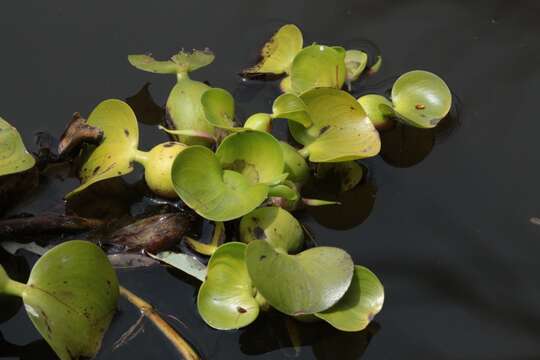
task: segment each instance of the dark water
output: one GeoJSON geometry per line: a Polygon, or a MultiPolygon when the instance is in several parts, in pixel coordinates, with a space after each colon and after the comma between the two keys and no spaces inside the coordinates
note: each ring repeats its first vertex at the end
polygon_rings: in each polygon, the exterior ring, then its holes
{"type": "MultiPolygon", "coordinates": [[[[358,334],[340,334],[325,327],[299,328],[306,345],[298,353],[283,335],[283,319],[270,315],[242,331],[217,332],[204,325],[195,309],[196,284],[163,269],[120,272],[121,282],[153,303],[161,311],[183,320],[177,326],[207,359],[277,359],[293,357],[301,359],[452,359],[540,359],[540,260],[540,226],[530,223],[530,217],[540,216],[540,196],[538,96],[540,89],[540,4],[536,1],[282,1],[158,1],[78,1],[5,1],[0,7],[0,75],[1,87],[0,114],[19,128],[27,144],[32,144],[37,130],[59,135],[74,111],[87,115],[101,99],[131,97],[149,81],[153,98],[163,104],[174,81],[173,77],[144,73],[131,68],[125,55],[150,51],[157,56],[166,57],[181,48],[211,48],[217,55],[215,63],[192,76],[232,91],[237,99],[240,115],[269,110],[277,87],[272,83],[243,84],[235,74],[255,57],[255,48],[278,26],[289,21],[301,26],[307,43],[317,41],[341,45],[367,38],[379,47],[384,58],[381,73],[358,84],[356,92],[384,91],[385,80],[412,69],[427,69],[442,76],[460,101],[458,121],[454,119],[434,134],[399,131],[387,136],[382,156],[364,162],[370,177],[358,193],[349,196],[362,204],[346,213],[340,224],[303,215],[319,243],[347,248],[355,261],[376,271],[386,288],[385,307],[369,330],[358,334]]],[[[128,345],[111,352],[112,343],[137,319],[137,312],[123,301],[119,313],[108,334],[98,359],[176,359],[176,353],[151,325],[128,345]]],[[[0,358],[42,359],[53,358],[21,310],[16,316],[1,324],[0,358]]],[[[77,183],[53,173],[43,179],[41,191],[11,210],[15,213],[62,209],[61,197],[77,183]]],[[[153,126],[142,128],[141,146],[147,149],[164,138],[153,126]]],[[[11,309],[4,307],[0,318],[3,322],[11,309]]]]}

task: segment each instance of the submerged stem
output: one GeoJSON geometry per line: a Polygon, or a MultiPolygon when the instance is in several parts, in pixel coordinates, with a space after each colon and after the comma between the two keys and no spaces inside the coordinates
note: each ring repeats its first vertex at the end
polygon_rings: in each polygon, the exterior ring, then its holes
{"type": "Polygon", "coordinates": [[[199,360],[200,358],[193,348],[189,344],[186,340],[181,337],[176,330],[165,321],[156,311],[151,305],[124,287],[120,286],[120,294],[136,307],[146,316],[151,320],[154,324],[167,338],[175,347],[180,354],[187,360],[199,360]]]}

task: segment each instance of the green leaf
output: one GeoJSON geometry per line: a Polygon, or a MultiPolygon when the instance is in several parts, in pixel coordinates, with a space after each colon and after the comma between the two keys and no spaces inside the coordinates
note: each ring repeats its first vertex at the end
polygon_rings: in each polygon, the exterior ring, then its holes
{"type": "Polygon", "coordinates": [[[254,184],[241,174],[230,170],[223,170],[222,166],[211,150],[201,146],[192,146],[181,152],[176,158],[172,168],[172,176],[173,184],[177,193],[184,202],[201,216],[207,219],[217,221],[226,221],[238,218],[250,212],[262,203],[268,194],[268,186],[263,184],[254,184]]]}
{"type": "Polygon", "coordinates": [[[311,119],[306,106],[302,100],[297,96],[293,94],[287,93],[281,95],[274,100],[272,111],[273,111],[272,118],[281,118],[286,119],[297,122],[303,126],[308,127],[312,125],[311,119]]]}
{"type": "Polygon", "coordinates": [[[164,74],[175,74],[182,71],[182,69],[176,63],[171,60],[160,61],[156,60],[150,55],[141,54],[139,55],[129,55],[128,60],[130,64],[140,70],[148,72],[164,74]]]}
{"type": "Polygon", "coordinates": [[[234,126],[233,122],[235,114],[235,105],[233,96],[226,90],[219,88],[211,88],[202,94],[201,101],[206,118],[213,126],[229,130],[233,130],[234,126]]]}
{"type": "Polygon", "coordinates": [[[384,289],[378,278],[368,269],[362,266],[356,265],[352,282],[347,292],[339,302],[327,310],[314,315],[329,323],[336,328],[343,331],[360,331],[366,328],[373,318],[382,308],[384,300],[384,289]]]}
{"type": "Polygon", "coordinates": [[[23,294],[23,299],[28,315],[40,333],[62,360],[75,359],[83,356],[93,358],[100,348],[102,338],[110,323],[115,312],[119,290],[116,274],[102,250],[88,241],[73,240],[59,245],[50,250],[35,264],[23,294]]]}
{"type": "Polygon", "coordinates": [[[155,254],[148,253],[146,254],[155,259],[165,263],[200,280],[200,281],[204,281],[206,277],[207,273],[207,267],[194,257],[183,253],[177,253],[169,251],[166,251],[155,254]]]}
{"type": "Polygon", "coordinates": [[[302,48],[303,44],[303,39],[302,34],[299,28],[292,24],[288,24],[281,27],[264,46],[261,51],[261,59],[257,64],[243,71],[243,75],[274,74],[281,74],[287,72],[295,57],[302,48]]]}
{"type": "Polygon", "coordinates": [[[22,172],[32,168],[35,164],[35,159],[26,149],[20,135],[17,130],[6,121],[0,117],[0,176],[22,172]]]}
{"type": "Polygon", "coordinates": [[[248,274],[245,261],[246,244],[236,242],[229,242],[219,247],[212,256],[208,265],[208,276],[198,291],[197,304],[199,314],[208,325],[216,329],[225,330],[236,329],[246,326],[255,320],[259,313],[259,304],[255,299],[251,280],[248,274]]]}
{"type": "MultiPolygon", "coordinates": [[[[183,130],[194,131],[215,137],[215,128],[207,119],[201,101],[203,94],[211,88],[204,83],[186,78],[181,78],[173,88],[169,95],[166,106],[167,112],[174,126],[175,130],[183,130]]],[[[211,142],[204,138],[180,135],[176,138],[181,142],[188,145],[203,145],[208,146],[211,142]]]]}
{"type": "Polygon", "coordinates": [[[214,55],[210,50],[206,49],[202,51],[198,50],[193,50],[191,53],[182,51],[175,55],[169,60],[161,61],[155,60],[151,55],[129,55],[128,60],[133,66],[141,70],[154,73],[167,74],[173,74],[184,73],[196,70],[213,62],[214,58],[214,55]]]}
{"type": "Polygon", "coordinates": [[[208,49],[200,50],[193,49],[191,53],[189,52],[181,51],[177,54],[172,57],[172,61],[179,65],[181,68],[185,69],[190,72],[206,66],[210,64],[214,61],[215,57],[212,51],[208,49]]]}
{"type": "Polygon", "coordinates": [[[452,96],[450,90],[446,84],[441,78],[434,74],[426,71],[415,70],[401,75],[394,84],[392,88],[392,100],[396,115],[407,124],[421,128],[433,128],[447,115],[451,108],[452,96]]]}
{"type": "Polygon", "coordinates": [[[276,251],[267,241],[256,240],[249,243],[246,253],[246,261],[249,274],[255,287],[268,302],[271,306],[288,315],[294,315],[311,314],[326,310],[335,304],[341,299],[348,289],[352,279],[354,267],[351,257],[343,250],[331,247],[317,247],[306,250],[296,255],[290,255],[276,251]]]}
{"type": "Polygon", "coordinates": [[[294,147],[285,142],[281,141],[279,142],[283,152],[284,162],[285,163],[284,172],[289,174],[287,179],[291,181],[296,184],[301,185],[305,184],[309,179],[311,174],[310,169],[305,160],[298,152],[294,147]]]}
{"type": "Polygon", "coordinates": [[[340,89],[344,83],[346,74],[344,58],[345,56],[345,51],[339,51],[331,47],[315,44],[302,49],[294,59],[290,72],[292,92],[299,95],[311,89],[321,87],[330,87],[340,89]]]}
{"type": "Polygon", "coordinates": [[[272,184],[278,179],[282,177],[284,170],[283,152],[279,143],[271,134],[265,132],[250,130],[235,133],[228,136],[224,139],[216,151],[216,157],[225,169],[236,171],[244,176],[253,184],[259,183],[272,184]]]}
{"type": "Polygon", "coordinates": [[[375,128],[380,129],[386,129],[390,127],[392,123],[392,119],[391,119],[394,115],[393,106],[391,102],[383,96],[374,94],[370,94],[362,96],[358,100],[358,101],[375,127],[375,128]]]}
{"type": "Polygon", "coordinates": [[[311,162],[340,162],[365,158],[378,155],[381,145],[379,135],[377,131],[358,102],[349,94],[341,90],[330,88],[318,88],[308,91],[300,96],[308,108],[313,125],[307,129],[294,122],[289,121],[289,128],[293,137],[306,147],[299,152],[309,157],[311,162]]]}
{"type": "Polygon", "coordinates": [[[345,56],[344,60],[346,69],[346,80],[349,82],[356,81],[365,69],[367,64],[368,58],[367,54],[365,52],[358,50],[347,50],[345,56]]]}
{"type": "Polygon", "coordinates": [[[271,115],[266,113],[255,113],[250,116],[245,122],[243,126],[244,129],[248,129],[260,131],[270,133],[272,126],[272,122],[271,124],[272,119],[271,115]]]}
{"type": "Polygon", "coordinates": [[[90,146],[84,151],[83,158],[83,163],[79,175],[81,179],[81,185],[65,196],[68,198],[85,189],[96,182],[130,173],[133,170],[132,163],[137,152],[139,137],[139,132],[136,117],[131,108],[125,102],[114,99],[110,99],[102,102],[93,110],[88,119],[87,124],[103,129],[104,139],[102,143],[96,147],[90,146]]]}
{"type": "Polygon", "coordinates": [[[239,228],[241,241],[248,243],[257,240],[264,240],[271,244],[275,249],[279,249],[287,253],[295,253],[302,247],[304,240],[303,230],[298,220],[287,211],[277,207],[263,207],[257,209],[246,215],[241,220],[239,228]]]}

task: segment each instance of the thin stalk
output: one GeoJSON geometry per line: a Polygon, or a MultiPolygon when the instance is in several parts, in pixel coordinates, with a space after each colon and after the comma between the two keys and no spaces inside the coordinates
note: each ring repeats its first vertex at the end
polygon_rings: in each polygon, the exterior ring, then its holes
{"type": "Polygon", "coordinates": [[[149,156],[148,152],[138,150],[135,151],[134,160],[137,162],[146,167],[146,166],[148,162],[149,156]]]}
{"type": "Polygon", "coordinates": [[[1,264],[0,267],[0,294],[11,295],[21,297],[26,287],[26,285],[22,283],[12,280],[9,276],[1,264]]]}
{"type": "Polygon", "coordinates": [[[25,284],[9,279],[4,285],[3,289],[2,289],[4,294],[16,296],[21,297],[23,296],[23,293],[26,288],[25,284]]]}
{"type": "Polygon", "coordinates": [[[186,340],[183,339],[174,328],[169,325],[156,311],[151,305],[124,287],[120,286],[120,294],[141,311],[146,316],[150,319],[153,323],[167,338],[175,347],[185,360],[200,360],[199,356],[186,340]]]}

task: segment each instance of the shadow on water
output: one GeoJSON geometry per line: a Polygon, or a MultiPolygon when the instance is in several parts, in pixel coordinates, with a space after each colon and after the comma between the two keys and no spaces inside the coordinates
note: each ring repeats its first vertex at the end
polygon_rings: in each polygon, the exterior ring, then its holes
{"type": "Polygon", "coordinates": [[[308,198],[317,198],[334,201],[338,201],[341,204],[310,207],[307,208],[308,213],[320,224],[331,229],[342,230],[350,229],[364,222],[370,214],[374,205],[377,192],[377,187],[369,171],[364,167],[364,175],[361,181],[357,186],[350,190],[342,192],[340,180],[338,176],[332,176],[332,173],[321,179],[314,179],[306,185],[302,195],[308,198]]]}
{"type": "Polygon", "coordinates": [[[57,356],[44,339],[34,341],[25,345],[18,345],[7,342],[3,337],[2,333],[0,331],[0,358],[16,358],[22,360],[31,360],[35,359],[46,360],[58,360],[57,356]]]}
{"type": "Polygon", "coordinates": [[[134,95],[126,98],[126,102],[133,110],[139,122],[148,125],[154,125],[163,124],[165,119],[165,108],[157,104],[151,95],[150,91],[149,91],[151,83],[145,83],[139,91],[134,95]]]}
{"type": "Polygon", "coordinates": [[[308,323],[302,323],[275,311],[271,311],[261,314],[258,320],[243,330],[240,335],[239,340],[241,351],[247,355],[258,355],[280,350],[280,358],[292,358],[299,357],[302,352],[306,351],[306,346],[311,346],[315,359],[322,360],[341,359],[339,360],[359,359],[367,348],[372,337],[379,331],[380,327],[376,322],[372,322],[365,330],[358,332],[340,332],[324,322],[308,323]]]}

